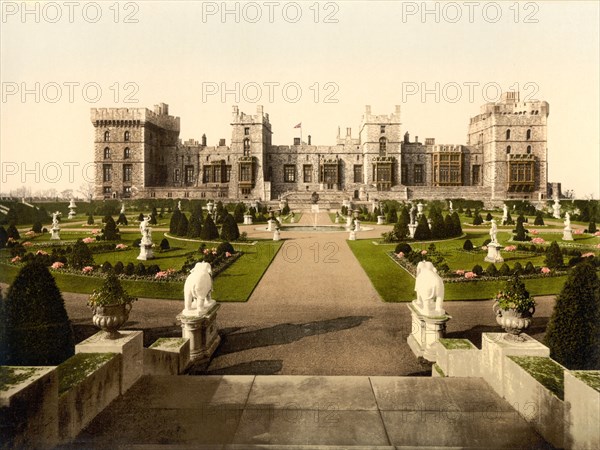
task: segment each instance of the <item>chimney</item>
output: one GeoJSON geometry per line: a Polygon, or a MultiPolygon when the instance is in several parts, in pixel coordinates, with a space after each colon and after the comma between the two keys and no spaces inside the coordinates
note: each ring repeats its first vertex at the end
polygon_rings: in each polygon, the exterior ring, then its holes
{"type": "Polygon", "coordinates": [[[410,142],[409,139],[409,134],[407,131],[404,136],[404,143],[408,144],[410,142]]]}
{"type": "Polygon", "coordinates": [[[220,138],[222,139],[219,139],[219,146],[225,146],[226,144],[226,140],[224,138],[220,138]]]}
{"type": "Polygon", "coordinates": [[[420,142],[418,140],[418,136],[415,136],[415,143],[416,143],[420,142]]]}
{"type": "Polygon", "coordinates": [[[351,137],[351,127],[347,127],[346,130],[346,137],[351,137]]]}
{"type": "Polygon", "coordinates": [[[340,127],[338,124],[337,135],[338,140],[340,137],[340,127]]]}
{"type": "Polygon", "coordinates": [[[308,135],[308,145],[311,145],[311,135],[308,135]]]}
{"type": "Polygon", "coordinates": [[[400,114],[401,110],[400,112],[400,105],[395,105],[395,112],[396,114],[400,114]]]}
{"type": "Polygon", "coordinates": [[[371,107],[370,105],[366,105],[365,107],[365,111],[366,115],[370,115],[371,113],[371,107]]]}
{"type": "Polygon", "coordinates": [[[201,145],[204,147],[206,147],[207,143],[207,139],[205,134],[203,134],[201,140],[201,145]]]}
{"type": "Polygon", "coordinates": [[[264,111],[263,105],[257,105],[257,114],[261,116],[263,115],[264,111]]]}

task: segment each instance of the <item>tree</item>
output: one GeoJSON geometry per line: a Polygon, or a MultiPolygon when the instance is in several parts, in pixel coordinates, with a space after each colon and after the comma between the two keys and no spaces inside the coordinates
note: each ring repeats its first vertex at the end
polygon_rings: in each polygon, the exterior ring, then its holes
{"type": "Polygon", "coordinates": [[[405,215],[401,212],[399,216],[398,221],[395,225],[394,223],[393,233],[396,240],[401,241],[407,239],[409,236],[409,229],[408,225],[409,225],[410,218],[407,219],[405,215]]]}
{"type": "Polygon", "coordinates": [[[453,229],[453,230],[455,234],[452,236],[461,236],[462,234],[462,228],[460,219],[459,215],[456,211],[454,212],[453,212],[451,216],[454,224],[453,229]]]}
{"type": "Polygon", "coordinates": [[[235,241],[239,238],[240,234],[238,226],[233,216],[227,214],[223,220],[223,224],[221,230],[221,238],[227,241],[235,241]]]}
{"type": "Polygon", "coordinates": [[[528,230],[526,230],[523,224],[525,221],[524,216],[520,215],[517,220],[516,228],[513,231],[514,235],[513,240],[518,241],[528,241],[531,239],[528,235],[528,230]]]}
{"type": "Polygon", "coordinates": [[[160,241],[160,246],[161,250],[165,251],[170,249],[170,245],[168,240],[166,239],[168,238],[163,238],[161,242],[160,241]]]}
{"type": "Polygon", "coordinates": [[[431,228],[431,234],[433,239],[438,239],[446,237],[446,231],[443,217],[441,211],[435,207],[430,210],[431,228]]]}
{"type": "Polygon", "coordinates": [[[483,223],[483,220],[479,212],[477,211],[476,210],[473,220],[473,225],[479,225],[483,223]]]}
{"type": "Polygon", "coordinates": [[[510,212],[507,212],[507,216],[506,221],[502,224],[505,225],[510,225],[514,224],[514,220],[513,220],[511,215],[510,212]]]}
{"type": "Polygon", "coordinates": [[[124,213],[120,213],[116,223],[119,225],[128,225],[128,221],[124,213]]]}
{"type": "Polygon", "coordinates": [[[431,239],[431,231],[429,228],[427,220],[423,213],[418,220],[417,229],[416,227],[414,238],[416,240],[426,240],[431,239]]]}
{"type": "Polygon", "coordinates": [[[487,268],[485,272],[487,273],[485,274],[491,277],[496,277],[498,274],[498,270],[495,265],[496,264],[491,263],[487,268]]]}
{"type": "Polygon", "coordinates": [[[472,213],[470,208],[467,208],[465,212],[465,216],[468,217],[472,217],[472,213]]]}
{"type": "Polygon", "coordinates": [[[187,236],[190,238],[197,238],[201,235],[202,226],[197,214],[193,212],[192,212],[190,217],[187,236]]]}
{"type": "Polygon", "coordinates": [[[588,227],[588,232],[592,234],[597,232],[597,227],[595,221],[591,220],[588,227]]]}
{"type": "Polygon", "coordinates": [[[11,222],[7,230],[7,234],[9,238],[14,238],[12,239],[18,240],[20,239],[20,235],[19,232],[16,227],[14,222],[11,222]]]}
{"type": "Polygon", "coordinates": [[[397,222],[398,222],[397,212],[395,207],[391,207],[388,212],[387,215],[386,219],[389,224],[393,224],[397,222]]]}
{"type": "MultiPolygon", "coordinates": [[[[234,211],[234,216],[233,216],[237,224],[238,223],[243,223],[245,210],[245,205],[241,202],[236,204],[234,211]]],[[[288,212],[287,213],[283,211],[281,213],[286,215],[289,214],[289,205],[288,207],[286,203],[286,207],[288,208],[288,212]]]]}
{"type": "Polygon", "coordinates": [[[175,208],[170,219],[169,232],[172,235],[176,235],[178,230],[179,222],[181,218],[182,214],[179,210],[178,208],[175,208]]]}
{"type": "Polygon", "coordinates": [[[543,214],[542,211],[538,211],[537,210],[536,215],[534,222],[534,225],[538,226],[542,226],[545,225],[543,218],[543,214]]]}
{"type": "Polygon", "coordinates": [[[218,201],[215,208],[215,219],[216,223],[220,224],[222,223],[227,212],[222,202],[218,201]]]}
{"type": "Polygon", "coordinates": [[[35,232],[36,233],[42,233],[42,225],[41,221],[36,221],[33,225],[31,231],[35,232]]]}
{"type": "Polygon", "coordinates": [[[600,282],[592,263],[584,262],[572,268],[562,289],[556,300],[553,313],[548,324],[545,340],[546,345],[550,348],[550,356],[570,370],[600,370],[600,282]]]}
{"type": "Polygon", "coordinates": [[[187,218],[184,213],[183,214],[182,212],[179,220],[176,234],[179,236],[187,236],[188,232],[188,225],[189,223],[187,218]]]}
{"type": "Polygon", "coordinates": [[[474,247],[471,240],[470,239],[466,239],[463,245],[463,250],[467,251],[471,251],[475,248],[474,247]]]}
{"type": "Polygon", "coordinates": [[[452,218],[449,214],[445,216],[444,221],[445,236],[448,237],[453,237],[457,235],[457,234],[454,228],[455,224],[454,220],[452,218]]]}
{"type": "Polygon", "coordinates": [[[6,230],[3,226],[0,226],[0,248],[4,248],[6,246],[8,239],[8,234],[6,230]]]}
{"type": "Polygon", "coordinates": [[[26,265],[21,269],[10,288],[3,309],[4,316],[2,320],[6,327],[6,353],[1,355],[4,359],[0,364],[13,365],[43,365],[47,366],[58,365],[74,354],[74,340],[72,328],[65,309],[64,301],[53,277],[49,271],[44,265],[35,262],[26,265]]]}
{"type": "Polygon", "coordinates": [[[489,211],[486,216],[486,219],[485,220],[489,222],[490,221],[494,218],[493,217],[491,213],[489,211]]]}
{"type": "Polygon", "coordinates": [[[549,268],[559,268],[564,265],[563,256],[559,246],[556,241],[553,241],[547,249],[546,248],[545,265],[549,268]]]}
{"type": "MultiPolygon", "coordinates": [[[[289,206],[286,201],[286,203],[282,209],[281,214],[285,216],[289,215],[291,211],[289,206]]],[[[243,220],[243,214],[242,216],[242,222],[243,220]]]]}
{"type": "Polygon", "coordinates": [[[91,211],[88,215],[87,222],[88,225],[93,225],[94,223],[94,218],[92,213],[91,211]]]}
{"type": "Polygon", "coordinates": [[[87,266],[94,266],[94,261],[93,256],[88,246],[79,238],[74,245],[72,251],[70,255],[70,259],[69,263],[73,268],[77,269],[81,269],[87,266]]]}
{"type": "Polygon", "coordinates": [[[201,231],[200,238],[203,240],[214,240],[219,237],[219,233],[217,228],[210,214],[209,214],[206,219],[201,231]]]}
{"type": "Polygon", "coordinates": [[[120,238],[119,229],[118,229],[114,220],[111,216],[106,216],[105,226],[103,230],[102,229],[103,235],[103,240],[119,240],[120,238]]]}

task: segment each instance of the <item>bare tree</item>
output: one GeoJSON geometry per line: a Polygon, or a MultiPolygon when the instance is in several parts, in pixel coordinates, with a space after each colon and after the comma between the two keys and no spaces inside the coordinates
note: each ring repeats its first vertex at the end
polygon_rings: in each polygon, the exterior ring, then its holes
{"type": "Polygon", "coordinates": [[[94,194],[95,187],[94,183],[88,182],[86,182],[81,184],[77,192],[81,194],[84,198],[85,200],[92,201],[94,194]]]}

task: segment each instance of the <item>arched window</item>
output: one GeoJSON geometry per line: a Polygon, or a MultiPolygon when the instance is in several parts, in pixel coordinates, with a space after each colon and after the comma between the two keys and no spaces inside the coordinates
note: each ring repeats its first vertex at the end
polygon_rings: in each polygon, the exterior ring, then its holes
{"type": "Polygon", "coordinates": [[[531,139],[531,129],[528,129],[526,133],[526,139],[529,140],[531,139]]]}
{"type": "Polygon", "coordinates": [[[107,142],[110,140],[110,133],[108,130],[104,132],[104,141],[107,142]]]}
{"type": "Polygon", "coordinates": [[[385,156],[386,152],[387,143],[387,139],[383,137],[379,139],[379,152],[380,156],[385,156]]]}
{"type": "Polygon", "coordinates": [[[531,154],[532,149],[531,145],[528,145],[527,148],[527,154],[531,154]]]}
{"type": "Polygon", "coordinates": [[[106,147],[104,150],[104,159],[110,159],[111,157],[111,152],[109,147],[106,147]]]}
{"type": "Polygon", "coordinates": [[[511,146],[509,146],[511,145],[507,146],[506,151],[507,154],[510,154],[511,150],[511,146]]]}
{"type": "Polygon", "coordinates": [[[130,139],[130,133],[129,131],[125,131],[124,134],[124,141],[129,141],[130,139]]]}
{"type": "Polygon", "coordinates": [[[130,149],[131,148],[127,147],[124,149],[123,158],[125,159],[129,159],[130,157],[130,149]]]}
{"type": "Polygon", "coordinates": [[[511,131],[512,130],[508,129],[506,131],[506,140],[509,140],[510,139],[511,131]]]}
{"type": "Polygon", "coordinates": [[[243,152],[244,156],[249,156],[250,154],[250,140],[246,138],[243,142],[243,152]]]}

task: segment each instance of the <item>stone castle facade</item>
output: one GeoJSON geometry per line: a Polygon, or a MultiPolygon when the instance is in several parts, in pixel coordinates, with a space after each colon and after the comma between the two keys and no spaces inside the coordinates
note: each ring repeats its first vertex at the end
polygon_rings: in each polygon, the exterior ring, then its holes
{"type": "Polygon", "coordinates": [[[293,202],[307,200],[314,191],[328,201],[390,199],[396,200],[462,198],[499,202],[506,199],[546,200],[547,194],[547,121],[550,106],[544,101],[520,101],[519,92],[506,92],[499,102],[482,105],[480,113],[469,120],[467,144],[448,145],[436,143],[434,138],[412,139],[401,127],[399,106],[389,115],[372,114],[370,106],[366,106],[357,135],[353,137],[351,127],[338,134],[334,145],[314,145],[296,138],[293,145],[273,145],[269,115],[259,105],[255,114],[245,114],[234,105],[231,121],[232,131],[229,146],[222,138],[217,146],[207,146],[206,134],[199,140],[179,140],[180,118],[169,115],[168,105],[161,103],[152,111],[145,108],[92,108],[91,121],[95,128],[94,157],[96,168],[96,198],[192,198],[269,201],[284,197],[293,202]]]}

